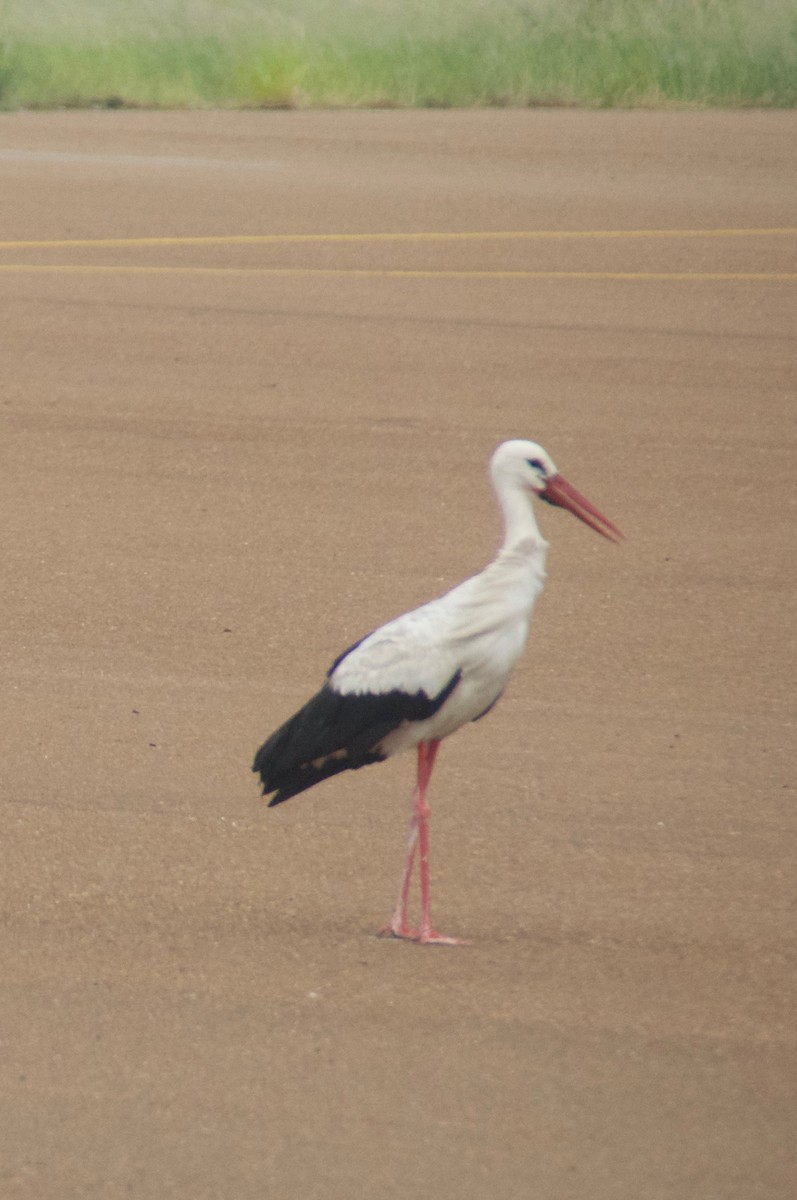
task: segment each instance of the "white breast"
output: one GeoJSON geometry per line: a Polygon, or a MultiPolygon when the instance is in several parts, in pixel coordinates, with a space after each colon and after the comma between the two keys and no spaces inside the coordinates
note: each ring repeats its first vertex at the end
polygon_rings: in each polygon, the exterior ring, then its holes
{"type": "Polygon", "coordinates": [[[499,698],[525,646],[532,607],[543,582],[546,544],[541,538],[504,551],[483,572],[459,585],[447,594],[383,626],[368,637],[339,666],[330,678],[331,687],[343,693],[382,693],[395,689],[411,693],[421,690],[431,697],[440,693],[458,671],[459,682],[438,712],[426,721],[406,723],[386,737],[380,747],[385,754],[392,754],[427,740],[447,737],[462,725],[477,718],[499,698]]]}

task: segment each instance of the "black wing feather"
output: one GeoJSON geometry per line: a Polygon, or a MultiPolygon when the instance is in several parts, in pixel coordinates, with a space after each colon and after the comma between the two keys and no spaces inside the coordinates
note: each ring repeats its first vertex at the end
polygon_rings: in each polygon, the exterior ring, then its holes
{"type": "Polygon", "coordinates": [[[430,698],[422,691],[412,694],[397,690],[376,694],[337,693],[328,683],[261,746],[256,755],[252,769],[260,775],[264,795],[275,793],[269,803],[271,807],[344,770],[354,769],[383,760],[387,756],[379,750],[380,741],[405,721],[422,721],[435,714],[459,682],[461,672],[457,671],[438,695],[430,698]]]}

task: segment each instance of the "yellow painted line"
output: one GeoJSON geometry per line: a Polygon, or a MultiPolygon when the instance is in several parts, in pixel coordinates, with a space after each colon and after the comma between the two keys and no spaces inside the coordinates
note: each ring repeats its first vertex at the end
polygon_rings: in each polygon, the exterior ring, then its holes
{"type": "Polygon", "coordinates": [[[201,236],[31,240],[0,241],[0,249],[39,248],[178,246],[193,245],[250,245],[328,243],[463,241],[475,240],[598,239],[781,237],[797,235],[797,227],[765,228],[671,229],[633,230],[542,230],[520,231],[340,233],[201,236]]]}
{"type": "Polygon", "coordinates": [[[43,273],[204,275],[227,276],[296,276],[373,277],[532,280],[613,280],[785,282],[797,281],[797,272],[661,272],[466,270],[300,268],[256,268],[177,266],[135,266],[56,264],[12,264],[2,263],[0,272],[43,273]]]}

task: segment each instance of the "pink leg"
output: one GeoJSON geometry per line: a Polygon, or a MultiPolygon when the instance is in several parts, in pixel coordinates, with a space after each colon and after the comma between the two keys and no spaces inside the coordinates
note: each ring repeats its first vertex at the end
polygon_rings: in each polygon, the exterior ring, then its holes
{"type": "Polygon", "coordinates": [[[398,900],[390,923],[379,931],[379,936],[413,939],[419,938],[420,934],[418,930],[408,926],[407,919],[408,901],[415,856],[418,840],[418,825],[416,813],[413,812],[410,828],[407,857],[398,900]]]}
{"type": "Polygon", "coordinates": [[[418,745],[417,780],[413,798],[414,808],[410,829],[407,858],[398,900],[391,922],[380,931],[380,935],[417,941],[423,944],[443,944],[450,945],[463,944],[460,940],[439,934],[432,929],[430,905],[429,840],[428,822],[430,811],[426,798],[426,793],[439,746],[439,739],[418,745]],[[422,919],[420,931],[409,926],[407,922],[408,899],[416,850],[420,843],[420,872],[422,919]]]}
{"type": "Polygon", "coordinates": [[[415,857],[419,835],[418,807],[422,797],[422,787],[428,784],[429,773],[426,766],[427,760],[427,743],[420,743],[418,747],[417,780],[413,795],[413,812],[409,832],[407,857],[398,899],[391,921],[379,931],[379,936],[383,936],[416,940],[420,937],[420,931],[409,926],[407,920],[408,902],[415,857]]]}

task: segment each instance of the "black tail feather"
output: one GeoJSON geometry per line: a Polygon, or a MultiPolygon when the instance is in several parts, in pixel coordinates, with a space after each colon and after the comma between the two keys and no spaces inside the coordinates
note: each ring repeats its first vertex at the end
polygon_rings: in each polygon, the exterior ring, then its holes
{"type": "MultiPolygon", "coordinates": [[[[349,755],[339,758],[326,758],[318,767],[312,763],[302,764],[296,767],[292,771],[281,774],[275,782],[276,790],[268,803],[268,807],[274,807],[330,777],[349,769],[358,769],[363,766],[384,760],[385,754],[372,753],[361,757],[360,761],[351,761],[349,755]]],[[[263,794],[268,794],[264,781],[263,794]]]]}
{"type": "Polygon", "coordinates": [[[260,747],[254,759],[253,770],[260,775],[264,795],[274,794],[268,806],[274,806],[344,770],[355,769],[383,760],[387,756],[379,749],[382,740],[405,721],[421,721],[434,714],[453,690],[459,679],[458,672],[437,696],[430,698],[423,692],[411,694],[397,690],[375,694],[340,694],[327,684],[260,747]]]}

